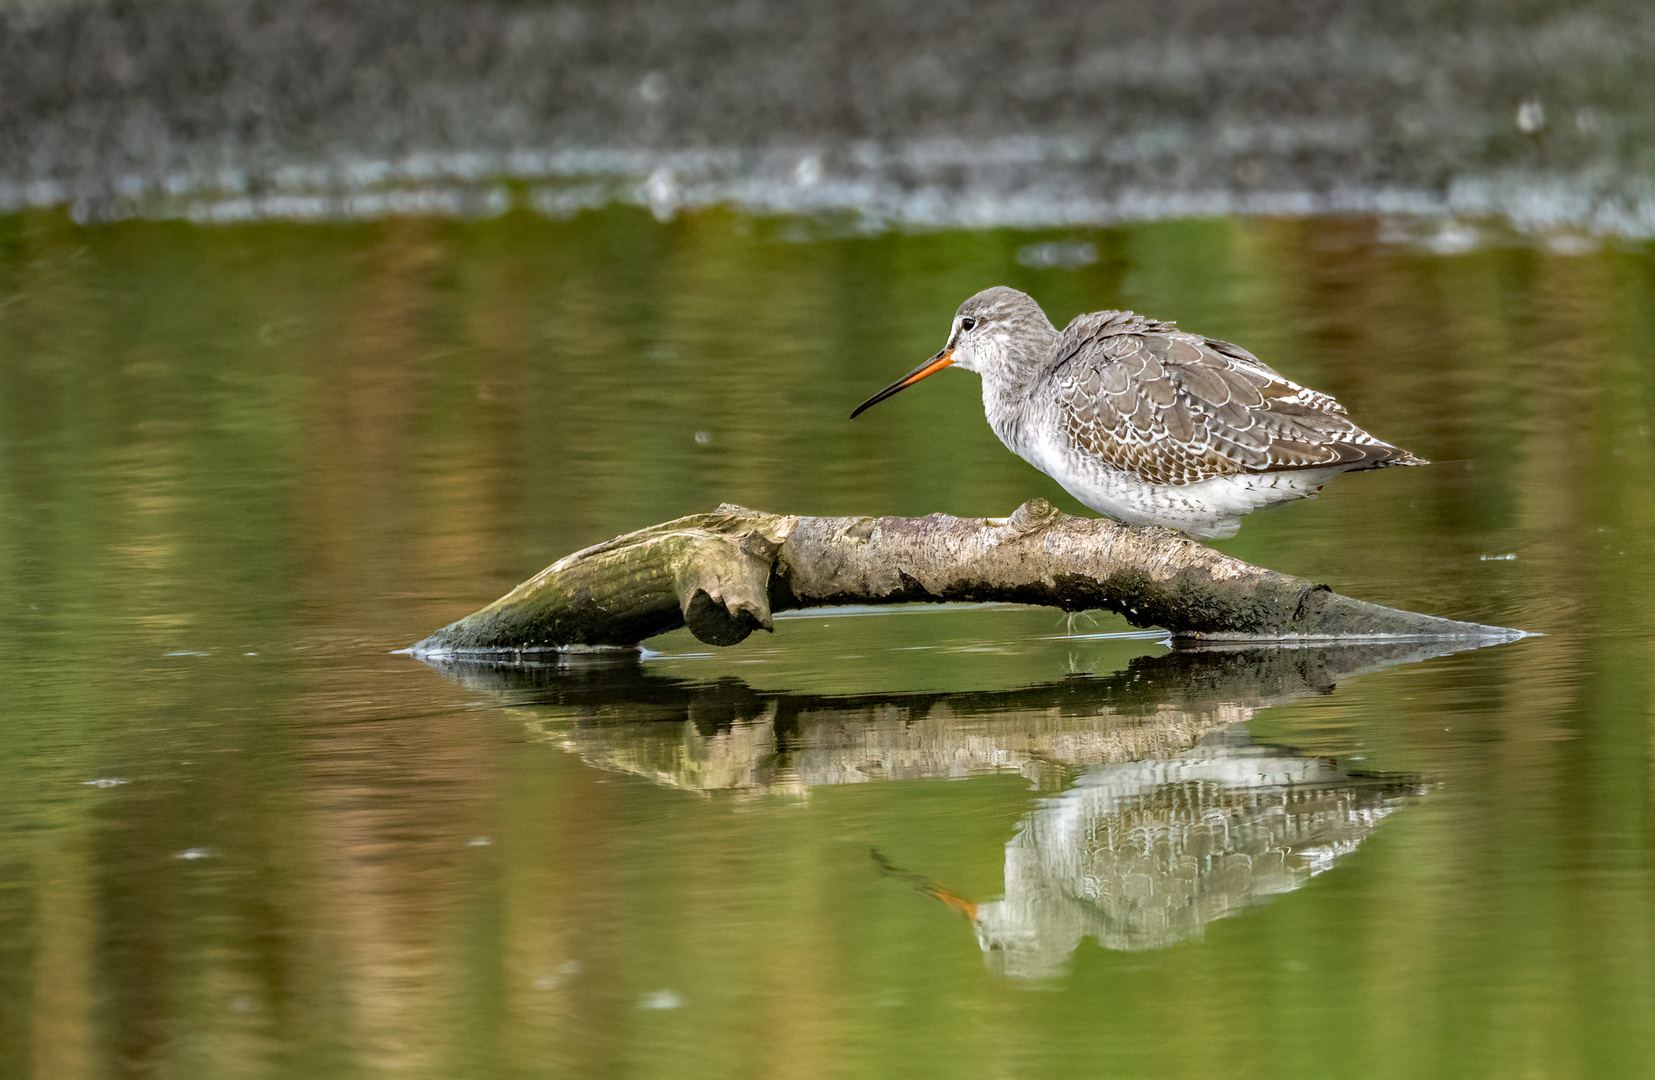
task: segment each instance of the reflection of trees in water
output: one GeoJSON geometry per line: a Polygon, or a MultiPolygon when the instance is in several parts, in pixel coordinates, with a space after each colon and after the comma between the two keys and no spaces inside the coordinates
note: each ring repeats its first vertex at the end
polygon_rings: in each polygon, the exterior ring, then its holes
{"type": "Polygon", "coordinates": [[[1005,692],[853,697],[757,693],[736,679],[699,685],[655,676],[636,664],[581,668],[448,665],[443,670],[471,685],[503,690],[535,715],[530,725],[596,766],[700,791],[807,793],[817,785],[1016,771],[1055,795],[1039,800],[1006,846],[1004,897],[975,904],[923,875],[897,869],[876,855],[882,869],[969,914],[991,963],[1017,978],[1057,975],[1084,937],[1112,949],[1158,949],[1201,934],[1204,925],[1270,896],[1297,888],[1357,846],[1387,813],[1422,788],[1412,777],[1352,772],[1331,759],[1303,756],[1290,748],[1253,745],[1240,725],[1262,708],[1329,691],[1342,677],[1447,651],[1445,646],[1396,643],[1315,648],[1185,652],[1137,658],[1121,671],[1005,692]]]}

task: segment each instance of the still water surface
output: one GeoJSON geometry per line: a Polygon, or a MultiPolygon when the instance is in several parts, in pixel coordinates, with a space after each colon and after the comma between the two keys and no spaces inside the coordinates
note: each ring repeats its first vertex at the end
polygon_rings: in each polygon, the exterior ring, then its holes
{"type": "Polygon", "coordinates": [[[0,1075],[24,1077],[1606,1077],[1655,1075],[1655,731],[1651,719],[1655,248],[1490,242],[1445,256],[1371,220],[1209,220],[1091,231],[844,235],[825,225],[706,212],[667,222],[616,209],[569,219],[220,227],[135,222],[85,229],[47,212],[0,219],[0,808],[0,1075]],[[849,424],[850,407],[937,349],[959,300],[995,282],[1030,290],[1059,324],[1084,310],[1126,306],[1246,345],[1291,377],[1336,394],[1365,426],[1436,464],[1340,479],[1321,500],[1251,517],[1224,551],[1378,602],[1546,634],[1452,657],[1350,649],[1180,656],[1116,620],[1002,607],[804,614],[728,651],[670,634],[639,660],[520,670],[434,669],[394,652],[581,545],[726,501],[798,514],[1003,514],[1034,495],[1078,509],[987,432],[972,376],[944,375],[849,424]]]}

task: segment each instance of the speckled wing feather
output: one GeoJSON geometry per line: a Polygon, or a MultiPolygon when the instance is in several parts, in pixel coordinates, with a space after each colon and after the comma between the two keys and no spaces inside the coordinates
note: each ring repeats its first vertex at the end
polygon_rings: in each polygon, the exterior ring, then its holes
{"type": "Polygon", "coordinates": [[[1357,469],[1415,460],[1409,454],[1372,437],[1348,419],[1345,409],[1331,397],[1290,382],[1239,346],[1183,332],[1172,324],[1145,319],[1128,312],[1105,312],[1078,317],[1058,338],[1030,396],[1050,402],[1059,429],[1073,448],[1153,483],[1180,484],[1239,473],[1335,466],[1357,469]]]}

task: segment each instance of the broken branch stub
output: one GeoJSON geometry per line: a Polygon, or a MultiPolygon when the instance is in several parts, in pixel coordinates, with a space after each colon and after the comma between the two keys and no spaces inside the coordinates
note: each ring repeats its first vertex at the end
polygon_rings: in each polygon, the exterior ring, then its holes
{"type": "Polygon", "coordinates": [[[789,519],[745,511],[722,511],[683,518],[615,538],[564,557],[481,610],[441,630],[414,647],[414,652],[466,654],[511,653],[579,646],[633,646],[644,639],[688,625],[702,640],[721,645],[739,642],[757,628],[771,628],[766,586],[779,539],[773,529],[789,519]]]}
{"type": "Polygon", "coordinates": [[[1165,529],[1072,517],[1034,499],[1005,519],[969,519],[940,514],[919,518],[809,518],[765,513],[729,505],[622,536],[565,557],[483,609],[436,632],[410,650],[420,655],[499,656],[578,646],[628,646],[684,625],[708,645],[734,645],[759,627],[770,631],[772,612],[819,606],[937,601],[1029,603],[1076,611],[1106,608],[1137,626],[1163,627],[1180,641],[1240,641],[1374,637],[1510,639],[1523,632],[1400,611],[1345,597],[1320,584],[1244,563],[1165,529]]]}

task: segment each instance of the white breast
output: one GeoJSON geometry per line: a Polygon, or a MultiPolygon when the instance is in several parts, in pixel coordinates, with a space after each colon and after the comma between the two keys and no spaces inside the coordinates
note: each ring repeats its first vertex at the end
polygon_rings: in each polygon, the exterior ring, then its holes
{"type": "Polygon", "coordinates": [[[1314,497],[1323,485],[1342,471],[1339,467],[1289,470],[1216,477],[1183,485],[1154,484],[1142,480],[1132,474],[1108,468],[1095,459],[1049,439],[1039,438],[1030,446],[1012,446],[1014,451],[1052,478],[1084,505],[1102,514],[1127,523],[1161,525],[1200,539],[1221,539],[1236,535],[1241,517],[1252,511],[1302,498],[1314,497]]]}

